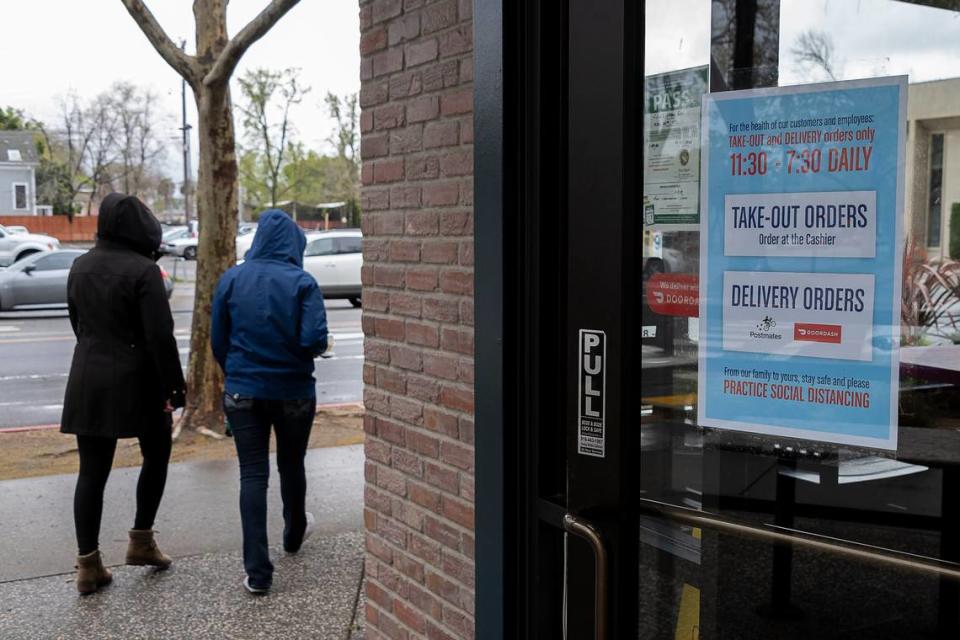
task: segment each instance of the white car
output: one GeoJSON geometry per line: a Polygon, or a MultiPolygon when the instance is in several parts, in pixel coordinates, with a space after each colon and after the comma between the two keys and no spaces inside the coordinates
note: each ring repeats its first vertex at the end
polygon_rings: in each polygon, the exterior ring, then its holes
{"type": "Polygon", "coordinates": [[[236,241],[236,255],[238,260],[243,260],[247,252],[251,248],[253,240],[256,234],[257,227],[257,223],[240,223],[238,230],[236,241]]]}
{"type": "Polygon", "coordinates": [[[165,242],[171,241],[189,235],[189,229],[187,226],[179,225],[177,226],[168,226],[163,229],[162,241],[165,242]]]}
{"type": "Polygon", "coordinates": [[[304,269],[314,277],[326,299],[348,299],[354,307],[361,307],[361,269],[363,261],[362,250],[362,235],[359,229],[340,229],[328,231],[307,233],[307,242],[304,254],[304,269]]]}
{"type": "Polygon", "coordinates": [[[43,234],[23,233],[13,233],[0,224],[0,267],[8,266],[21,259],[34,253],[59,249],[61,243],[57,239],[43,234]]]}
{"type": "Polygon", "coordinates": [[[171,232],[169,237],[165,237],[161,244],[160,251],[162,254],[182,257],[188,260],[195,260],[197,257],[198,239],[197,235],[185,227],[174,232],[171,232]]]}

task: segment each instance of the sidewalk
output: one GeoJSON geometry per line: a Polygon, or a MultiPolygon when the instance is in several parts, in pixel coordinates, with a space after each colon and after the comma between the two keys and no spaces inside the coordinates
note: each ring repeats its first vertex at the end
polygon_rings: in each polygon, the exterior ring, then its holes
{"type": "MultiPolygon", "coordinates": [[[[312,449],[307,453],[308,507],[317,516],[318,530],[297,556],[287,558],[277,546],[272,552],[277,571],[270,596],[255,598],[243,591],[236,461],[187,462],[171,465],[167,489],[156,527],[162,548],[176,559],[169,572],[120,565],[133,509],[137,469],[116,469],[111,476],[105,501],[101,546],[108,564],[114,567],[114,583],[94,596],[79,598],[73,583],[74,546],[72,515],[73,474],[0,482],[0,629],[0,639],[66,638],[240,638],[319,638],[323,639],[362,638],[363,607],[359,589],[363,570],[362,502],[363,498],[363,446],[312,449]]],[[[270,490],[271,540],[279,543],[282,525],[277,478],[274,471],[270,490]]]]}

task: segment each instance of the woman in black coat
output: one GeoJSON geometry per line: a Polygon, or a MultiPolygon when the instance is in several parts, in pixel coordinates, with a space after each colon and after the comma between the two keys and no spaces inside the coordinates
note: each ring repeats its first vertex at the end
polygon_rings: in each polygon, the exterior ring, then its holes
{"type": "Polygon", "coordinates": [[[173,320],[159,268],[155,261],[163,232],[152,212],[136,197],[112,193],[104,199],[99,210],[97,246],[74,262],[68,281],[69,314],[77,340],[65,396],[61,432],[76,435],[81,464],[73,503],[78,546],[77,587],[82,594],[92,593],[112,580],[110,572],[103,567],[98,541],[105,485],[110,471],[118,438],[138,437],[143,459],[137,490],[137,512],[127,552],[127,564],[167,567],[172,560],[160,552],[154,540],[152,528],[164,489],[171,447],[172,410],[185,405],[185,386],[177,344],[173,334],[173,320]]]}

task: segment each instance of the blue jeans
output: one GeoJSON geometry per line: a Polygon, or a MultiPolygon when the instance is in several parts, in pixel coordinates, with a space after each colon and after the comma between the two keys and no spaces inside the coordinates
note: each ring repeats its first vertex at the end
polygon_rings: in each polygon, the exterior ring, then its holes
{"type": "Polygon", "coordinates": [[[244,566],[252,586],[266,588],[272,584],[273,567],[269,555],[267,528],[267,491],[269,480],[269,446],[271,426],[276,430],[277,460],[283,505],[284,529],[284,547],[289,550],[298,550],[306,527],[305,505],[306,487],[304,459],[316,409],[316,398],[281,400],[260,399],[231,394],[224,394],[223,405],[232,430],[240,466],[240,506],[242,526],[244,566]]]}

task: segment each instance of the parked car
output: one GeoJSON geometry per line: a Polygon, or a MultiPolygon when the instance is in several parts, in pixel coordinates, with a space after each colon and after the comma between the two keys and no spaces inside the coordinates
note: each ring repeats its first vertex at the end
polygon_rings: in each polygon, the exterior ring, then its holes
{"type": "Polygon", "coordinates": [[[362,233],[357,229],[340,229],[329,231],[307,233],[307,243],[304,255],[304,269],[314,277],[326,299],[348,299],[354,307],[361,307],[362,233]]]}
{"type": "Polygon", "coordinates": [[[197,256],[198,238],[197,234],[190,231],[186,226],[176,232],[170,232],[170,237],[163,240],[160,249],[160,254],[182,257],[188,260],[195,260],[197,256]]]}
{"type": "MultiPolygon", "coordinates": [[[[0,270],[0,311],[38,307],[65,306],[67,302],[67,282],[70,269],[75,259],[87,251],[70,249],[40,252],[32,254],[6,268],[0,270]]],[[[174,285],[172,278],[161,265],[160,269],[168,299],[172,296],[174,285]]]]}
{"type": "Polygon", "coordinates": [[[27,233],[13,233],[7,228],[0,225],[0,267],[8,266],[34,253],[59,249],[60,245],[59,240],[48,235],[27,233]]]}
{"type": "Polygon", "coordinates": [[[13,309],[41,306],[67,305],[67,279],[70,268],[76,258],[85,252],[81,250],[55,250],[34,253],[16,262],[12,265],[0,271],[0,310],[5,311],[13,309]]]}
{"type": "Polygon", "coordinates": [[[236,253],[238,260],[242,260],[251,246],[256,233],[257,223],[241,223],[238,228],[238,232],[236,242],[236,253]]]}
{"type": "Polygon", "coordinates": [[[163,227],[162,242],[171,241],[180,238],[185,237],[189,235],[189,229],[187,226],[179,225],[177,226],[168,226],[164,228],[163,227]]]}

